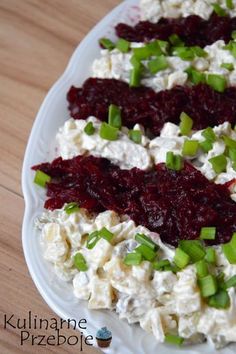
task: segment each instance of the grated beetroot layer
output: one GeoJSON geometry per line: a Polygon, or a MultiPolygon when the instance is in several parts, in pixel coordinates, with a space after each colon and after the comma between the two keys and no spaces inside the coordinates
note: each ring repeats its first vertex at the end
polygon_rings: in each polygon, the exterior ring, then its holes
{"type": "Polygon", "coordinates": [[[224,93],[219,93],[215,91],[207,85],[203,84],[192,86],[177,86],[170,90],[161,91],[157,93],[153,90],[144,86],[136,88],[130,88],[127,83],[113,79],[104,79],[90,78],[84,82],[82,88],[71,87],[67,95],[70,113],[73,118],[78,119],[85,119],[92,115],[103,121],[107,121],[108,112],[108,108],[110,104],[118,105],[121,109],[123,126],[124,125],[131,129],[138,122],[151,131],[153,135],[159,135],[161,129],[166,122],[171,122],[179,125],[179,116],[183,111],[190,115],[194,122],[193,128],[198,130],[211,126],[221,124],[227,121],[233,124],[236,124],[236,87],[227,88],[224,93]]]}
{"type": "Polygon", "coordinates": [[[119,23],[116,27],[116,32],[117,36],[132,42],[146,42],[155,39],[169,40],[168,39],[171,34],[176,34],[189,46],[197,45],[203,47],[213,43],[218,40],[223,40],[227,43],[231,38],[232,31],[236,29],[236,17],[222,16],[219,16],[214,12],[207,21],[196,15],[192,15],[184,18],[182,17],[176,19],[170,18],[162,18],[156,23],[152,23],[148,21],[143,21],[139,22],[133,27],[123,23],[119,23]]]}
{"type": "Polygon", "coordinates": [[[197,239],[202,226],[217,226],[217,235],[215,240],[208,242],[215,244],[227,242],[236,230],[236,204],[231,200],[228,188],[223,185],[217,185],[209,181],[198,171],[191,164],[185,163],[184,169],[178,172],[167,169],[165,164],[158,164],[151,170],[145,171],[134,168],[130,170],[122,170],[107,159],[81,156],[68,160],[63,160],[59,157],[51,163],[44,163],[33,167],[34,171],[39,169],[52,177],[51,182],[47,184],[47,194],[49,198],[45,203],[45,208],[54,209],[63,207],[64,203],[78,202],[80,206],[87,209],[91,212],[100,212],[106,210],[113,210],[119,214],[126,214],[138,224],[160,234],[162,240],[172,245],[176,246],[180,239],[197,239]]]}

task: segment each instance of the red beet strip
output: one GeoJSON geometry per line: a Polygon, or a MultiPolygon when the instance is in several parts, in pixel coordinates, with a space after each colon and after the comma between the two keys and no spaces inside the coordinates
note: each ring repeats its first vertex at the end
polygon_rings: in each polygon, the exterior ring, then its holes
{"type": "Polygon", "coordinates": [[[39,169],[52,177],[51,182],[47,184],[47,196],[49,197],[45,203],[45,208],[54,209],[63,207],[64,203],[78,202],[80,206],[87,209],[91,212],[100,212],[106,210],[113,210],[121,215],[126,214],[139,225],[143,225],[152,231],[160,233],[161,239],[175,247],[180,239],[194,239],[198,238],[201,227],[208,226],[217,226],[217,235],[215,240],[208,242],[214,244],[223,243],[229,241],[232,235],[236,230],[236,204],[231,200],[228,188],[223,185],[217,185],[209,181],[197,170],[191,165],[186,163],[183,170],[178,172],[167,169],[165,164],[159,164],[149,171],[145,171],[134,168],[130,170],[122,170],[117,166],[113,165],[109,160],[101,158],[78,156],[69,160],[58,158],[51,163],[45,163],[33,167],[34,171],[39,169]]]}
{"type": "Polygon", "coordinates": [[[82,88],[71,87],[67,95],[69,106],[69,110],[72,117],[76,119],[85,119],[89,116],[92,115],[103,121],[107,121],[108,113],[108,108],[110,104],[118,105],[121,109],[122,120],[123,124],[129,128],[133,128],[136,123],[140,123],[146,128],[150,130],[154,136],[159,135],[161,129],[166,122],[171,122],[179,125],[179,116],[183,111],[190,115],[194,122],[193,128],[198,130],[211,126],[221,124],[227,121],[233,124],[236,124],[236,87],[227,88],[224,93],[219,93],[215,91],[207,85],[201,84],[189,87],[187,86],[177,86],[170,90],[165,90],[157,93],[153,90],[144,86],[136,88],[130,88],[127,83],[113,79],[102,79],[90,78],[84,82],[82,88]]]}
{"type": "Polygon", "coordinates": [[[223,40],[227,43],[231,38],[232,31],[236,29],[236,17],[223,16],[219,16],[214,12],[207,21],[196,15],[192,15],[184,18],[182,17],[176,19],[168,18],[162,18],[156,23],[152,23],[148,21],[142,21],[138,23],[133,27],[123,23],[118,24],[116,27],[116,32],[117,36],[132,42],[146,42],[155,39],[167,40],[173,34],[177,34],[188,46],[192,46],[196,45],[202,47],[213,43],[218,40],[223,40]]]}

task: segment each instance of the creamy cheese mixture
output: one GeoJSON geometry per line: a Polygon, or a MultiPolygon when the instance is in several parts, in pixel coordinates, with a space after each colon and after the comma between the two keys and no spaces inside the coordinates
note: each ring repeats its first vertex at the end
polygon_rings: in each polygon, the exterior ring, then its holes
{"type": "MultiPolygon", "coordinates": [[[[206,57],[196,58],[194,60],[190,61],[183,60],[177,56],[167,56],[166,58],[169,66],[167,69],[160,71],[155,74],[151,74],[147,68],[147,61],[142,62],[146,68],[141,81],[142,84],[153,89],[157,92],[166,89],[170,89],[177,85],[184,85],[188,80],[188,76],[185,70],[191,66],[198,71],[207,74],[211,74],[224,75],[229,86],[236,86],[236,59],[228,49],[224,49],[226,43],[222,40],[219,40],[211,45],[206,46],[204,49],[207,54],[206,57]],[[221,65],[226,63],[232,63],[235,69],[231,71],[221,67],[221,65]]],[[[121,80],[128,83],[130,79],[130,72],[133,68],[130,62],[132,55],[132,48],[143,47],[144,43],[131,43],[131,51],[127,53],[122,53],[117,48],[110,51],[105,49],[101,49],[101,58],[95,60],[92,67],[92,76],[99,78],[112,78],[121,80]]]]}
{"type": "MultiPolygon", "coordinates": [[[[153,270],[150,262],[144,261],[138,266],[126,266],[123,261],[124,257],[138,246],[134,236],[138,233],[145,234],[159,245],[158,256],[159,260],[166,259],[173,261],[175,249],[162,243],[158,234],[151,232],[143,226],[138,226],[126,216],[119,216],[110,210],[93,216],[83,209],[69,215],[62,209],[53,211],[47,211],[36,221],[36,225],[41,231],[41,239],[43,254],[46,260],[53,264],[56,273],[62,280],[72,282],[75,296],[81,300],[87,300],[89,309],[106,309],[115,310],[121,319],[125,319],[130,323],[138,322],[143,329],[154,334],[158,342],[163,342],[167,333],[176,333],[190,343],[202,342],[206,337],[219,348],[236,339],[236,288],[230,288],[228,292],[231,302],[229,309],[221,310],[208,306],[202,300],[197,282],[195,266],[190,264],[180,272],[160,271],[153,270]],[[101,237],[93,249],[87,249],[86,244],[88,235],[104,227],[114,234],[111,243],[101,237]],[[73,258],[78,252],[82,253],[89,269],[83,272],[75,268],[73,258]]],[[[185,139],[203,141],[202,131],[192,131],[188,138],[180,135],[179,127],[171,123],[165,124],[159,137],[148,139],[142,126],[137,125],[133,128],[142,132],[141,144],[137,144],[128,138],[128,128],[122,127],[117,140],[111,141],[102,139],[99,134],[101,122],[95,117],[90,117],[86,120],[77,120],[69,119],[59,130],[57,134],[58,155],[66,159],[82,154],[89,154],[99,157],[105,157],[125,170],[135,167],[146,170],[156,163],[165,162],[167,150],[181,155],[185,139]],[[88,135],[83,131],[88,122],[92,122],[95,129],[94,135],[88,135]]],[[[169,68],[151,76],[147,70],[141,83],[158,91],[171,88],[178,84],[183,85],[188,81],[185,71],[190,65],[199,71],[224,75],[227,79],[228,85],[236,85],[236,70],[228,71],[220,66],[224,63],[231,63],[236,66],[236,60],[229,50],[223,49],[225,43],[221,40],[204,48],[208,55],[203,58],[197,58],[190,62],[182,60],[177,56],[167,57],[169,68]]],[[[175,17],[196,14],[208,19],[212,11],[211,0],[141,0],[142,19],[156,21],[161,17],[175,17]]],[[[224,183],[236,178],[236,173],[228,157],[226,172],[216,175],[208,159],[223,153],[225,149],[223,134],[236,140],[236,133],[227,122],[213,128],[217,138],[209,152],[205,153],[199,149],[195,156],[186,158],[209,179],[219,183],[224,183]]],[[[101,49],[101,58],[95,59],[92,67],[94,77],[103,78],[114,78],[129,82],[129,73],[132,68],[130,61],[132,53],[122,53],[115,49],[111,51],[101,49]]],[[[229,263],[219,246],[215,246],[217,258],[216,267],[217,273],[224,272],[227,280],[236,274],[236,266],[229,263]]],[[[231,187],[231,197],[236,202],[236,182],[231,187]]],[[[132,43],[131,48],[142,46],[144,44],[132,43]]],[[[230,10],[230,16],[236,16],[236,10],[230,10]]],[[[225,9],[225,0],[218,1],[225,9]]]]}
{"type": "MultiPolygon", "coordinates": [[[[213,11],[212,4],[217,1],[207,0],[140,0],[141,14],[141,20],[148,20],[152,22],[156,22],[162,17],[169,17],[176,18],[181,16],[186,17],[190,15],[197,15],[207,20],[213,11]]],[[[235,9],[236,1],[233,0],[234,8],[231,10],[227,9],[226,2],[225,0],[220,0],[216,3],[219,3],[223,9],[227,10],[227,13],[232,17],[236,16],[236,11],[235,9]]]]}
{"type": "MultiPolygon", "coordinates": [[[[190,343],[201,342],[205,336],[212,341],[219,347],[231,341],[236,341],[236,298],[235,287],[228,290],[232,305],[226,310],[218,310],[208,306],[202,301],[197,282],[195,266],[191,264],[176,274],[169,271],[154,271],[150,262],[144,261],[139,266],[127,266],[122,262],[126,254],[133,251],[138,245],[134,238],[137,233],[143,233],[156,242],[159,246],[158,255],[159,259],[166,259],[173,261],[175,249],[162,243],[158,234],[151,232],[143,226],[136,226],[133,221],[125,217],[119,217],[115,212],[107,211],[95,216],[89,215],[86,210],[80,208],[78,212],[68,215],[64,210],[46,211],[38,221],[38,225],[42,230],[42,245],[45,259],[52,263],[58,276],[63,280],[72,281],[75,295],[79,300],[87,300],[89,309],[106,309],[115,310],[121,319],[126,319],[130,323],[139,322],[141,327],[155,336],[158,342],[164,342],[165,334],[175,330],[190,343]],[[89,250],[86,246],[87,234],[100,229],[105,226],[114,236],[111,243],[101,238],[93,249],[89,250]],[[79,272],[73,265],[73,256],[78,252],[82,253],[89,267],[86,272],[79,272]]],[[[236,274],[236,265],[231,265],[224,256],[220,246],[216,246],[217,262],[217,273],[224,272],[227,279],[236,274]]]]}

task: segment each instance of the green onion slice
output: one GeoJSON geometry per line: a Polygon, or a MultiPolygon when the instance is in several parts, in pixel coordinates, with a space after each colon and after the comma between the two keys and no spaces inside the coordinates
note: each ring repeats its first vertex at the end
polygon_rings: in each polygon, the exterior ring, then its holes
{"type": "Polygon", "coordinates": [[[207,75],[207,84],[215,90],[215,91],[220,92],[224,92],[227,85],[227,81],[225,77],[221,75],[214,74],[211,74],[207,75]]]}
{"type": "Polygon", "coordinates": [[[177,34],[172,34],[169,38],[169,42],[174,46],[178,46],[178,47],[186,45],[184,43],[177,34]]]}
{"type": "Polygon", "coordinates": [[[64,207],[65,212],[69,215],[78,211],[79,210],[79,206],[77,202],[72,202],[68,204],[64,207]]]}
{"type": "Polygon", "coordinates": [[[95,231],[91,233],[88,237],[86,247],[89,249],[93,249],[97,243],[100,239],[100,236],[98,231],[95,231]]]}
{"type": "Polygon", "coordinates": [[[153,74],[155,74],[160,71],[167,69],[169,66],[168,62],[165,56],[163,54],[155,59],[148,62],[148,67],[149,71],[153,74]]]}
{"type": "Polygon", "coordinates": [[[199,286],[201,293],[202,297],[209,297],[215,294],[216,294],[217,290],[217,283],[216,278],[212,275],[208,275],[206,276],[198,279],[199,286]]]}
{"type": "Polygon", "coordinates": [[[236,161],[236,149],[229,148],[229,157],[232,161],[236,161]]]}
{"type": "Polygon", "coordinates": [[[106,38],[101,38],[99,41],[100,45],[106,49],[111,50],[115,48],[115,45],[110,39],[106,38]]]}
{"type": "Polygon", "coordinates": [[[180,131],[182,135],[188,135],[191,131],[193,125],[193,121],[189,115],[188,115],[184,112],[182,112],[180,116],[180,131]]]}
{"type": "Polygon", "coordinates": [[[133,48],[133,52],[136,58],[140,60],[144,60],[149,58],[151,56],[150,49],[146,46],[138,48],[133,48]]]}
{"type": "Polygon", "coordinates": [[[117,106],[113,104],[112,103],[109,107],[108,116],[108,122],[110,126],[120,129],[122,125],[121,114],[120,108],[117,106]]]}
{"type": "Polygon", "coordinates": [[[131,70],[130,75],[130,81],[129,83],[130,87],[138,87],[140,86],[141,78],[141,69],[139,69],[135,68],[131,70]]]}
{"type": "Polygon", "coordinates": [[[201,260],[196,263],[196,269],[198,278],[203,278],[209,274],[208,266],[205,260],[201,260]]]}
{"type": "Polygon", "coordinates": [[[159,45],[159,42],[157,40],[153,40],[155,41],[149,42],[150,43],[146,44],[146,47],[149,53],[149,56],[158,56],[162,54],[162,51],[159,45]]]}
{"type": "Polygon", "coordinates": [[[100,127],[100,131],[99,133],[101,138],[104,138],[102,139],[113,141],[118,139],[118,128],[113,127],[110,125],[104,122],[103,122],[100,127]]]}
{"type": "Polygon", "coordinates": [[[234,140],[230,138],[227,136],[223,136],[223,139],[226,146],[233,149],[236,149],[236,140],[234,140]]]}
{"type": "Polygon", "coordinates": [[[139,253],[141,253],[141,254],[145,260],[150,261],[150,262],[154,260],[156,256],[156,252],[154,251],[153,250],[153,249],[149,247],[145,244],[142,244],[136,248],[135,251],[139,253]]]}
{"type": "Polygon", "coordinates": [[[236,275],[233,276],[226,281],[225,280],[224,287],[226,289],[233,287],[236,287],[236,275]]]}
{"type": "Polygon", "coordinates": [[[210,247],[209,246],[206,250],[205,260],[209,263],[212,264],[216,264],[216,252],[214,248],[210,247]]]}
{"type": "Polygon", "coordinates": [[[51,181],[51,177],[42,171],[38,170],[37,170],[35,174],[34,181],[34,183],[44,188],[47,186],[45,185],[51,181]]]}
{"type": "Polygon", "coordinates": [[[208,161],[211,163],[212,167],[216,174],[219,174],[226,171],[227,164],[227,160],[225,156],[226,155],[220,154],[222,155],[218,155],[209,159],[208,161]]]}
{"type": "Polygon", "coordinates": [[[192,67],[190,65],[190,67],[185,70],[185,71],[188,75],[188,79],[194,84],[205,83],[206,81],[206,75],[203,73],[198,71],[192,67]]]}
{"type": "Polygon", "coordinates": [[[92,122],[88,122],[84,129],[84,132],[88,135],[93,135],[95,131],[95,129],[92,122]]]}
{"type": "Polygon", "coordinates": [[[129,138],[137,144],[140,144],[142,140],[142,134],[140,130],[129,130],[129,138]]]}
{"type": "Polygon", "coordinates": [[[170,344],[175,345],[181,346],[183,344],[184,340],[185,339],[177,335],[167,334],[165,336],[165,342],[170,344]]]}
{"type": "Polygon", "coordinates": [[[158,270],[158,271],[161,270],[165,270],[165,267],[172,265],[171,264],[169,260],[167,259],[158,261],[152,263],[153,269],[158,270]]]}
{"type": "Polygon", "coordinates": [[[219,309],[227,309],[230,305],[230,298],[226,290],[222,289],[221,288],[218,292],[209,298],[208,303],[209,306],[212,307],[219,309]]]}
{"type": "Polygon", "coordinates": [[[192,61],[194,59],[195,55],[195,54],[192,48],[190,47],[174,47],[173,52],[173,54],[177,55],[179,57],[183,60],[188,61],[192,61]]]}
{"type": "Polygon", "coordinates": [[[192,263],[196,263],[198,261],[202,260],[205,256],[206,252],[200,242],[193,240],[181,240],[179,244],[179,247],[187,254],[188,254],[192,263]]]}
{"type": "Polygon", "coordinates": [[[205,240],[205,239],[208,240],[214,240],[216,235],[216,227],[202,227],[200,233],[200,239],[205,240]]]}
{"type": "Polygon", "coordinates": [[[234,264],[236,264],[236,233],[234,233],[231,239],[231,241],[222,245],[222,250],[225,256],[229,262],[229,263],[234,264]]]}
{"type": "Polygon", "coordinates": [[[98,232],[98,233],[101,238],[103,238],[109,242],[111,242],[112,238],[113,240],[114,234],[108,230],[104,227],[98,232]]]}
{"type": "Polygon", "coordinates": [[[216,136],[212,128],[210,127],[206,128],[206,129],[202,131],[201,135],[208,141],[212,142],[212,143],[216,141],[216,136]]]}
{"type": "Polygon", "coordinates": [[[199,142],[199,144],[202,150],[206,153],[210,151],[211,149],[212,151],[213,146],[212,142],[208,140],[204,140],[206,141],[199,142]]]}
{"type": "Polygon", "coordinates": [[[185,156],[195,156],[197,154],[199,143],[198,145],[198,141],[194,140],[185,140],[184,144],[183,145],[182,154],[185,156]]]}
{"type": "Polygon", "coordinates": [[[178,248],[177,248],[175,252],[174,261],[175,264],[181,269],[185,268],[189,263],[190,262],[190,258],[188,254],[183,251],[182,249],[178,248]]]}
{"type": "Polygon", "coordinates": [[[143,244],[147,246],[153,250],[156,251],[158,250],[159,246],[155,243],[147,236],[143,234],[139,234],[139,233],[135,235],[135,240],[141,244],[143,244]]]}
{"type": "Polygon", "coordinates": [[[87,271],[88,269],[88,267],[86,261],[84,257],[81,253],[77,253],[77,255],[76,253],[73,259],[74,263],[74,266],[80,271],[87,271]]]}
{"type": "Polygon", "coordinates": [[[139,59],[136,59],[138,58],[134,55],[133,55],[130,60],[131,65],[132,63],[133,68],[141,72],[141,70],[143,67],[143,65],[139,59]]]}
{"type": "Polygon", "coordinates": [[[172,170],[179,171],[183,168],[183,160],[181,156],[179,155],[175,155],[172,151],[168,151],[166,155],[166,164],[167,168],[172,170]]]}
{"type": "Polygon", "coordinates": [[[218,16],[223,17],[227,15],[226,11],[217,3],[213,3],[215,4],[212,4],[214,11],[218,16]]]}
{"type": "Polygon", "coordinates": [[[233,0],[226,0],[226,7],[231,10],[235,8],[234,7],[233,0]]]}
{"type": "Polygon", "coordinates": [[[136,253],[129,253],[125,256],[124,260],[124,264],[125,264],[129,266],[135,265],[139,265],[142,261],[142,254],[138,252],[134,252],[136,253]]]}
{"type": "Polygon", "coordinates": [[[116,48],[123,53],[127,53],[129,51],[130,47],[130,42],[129,42],[126,40],[122,38],[119,38],[116,44],[116,48]]]}
{"type": "Polygon", "coordinates": [[[221,67],[228,70],[229,71],[233,71],[234,70],[234,66],[233,63],[223,63],[222,62],[221,67]]]}

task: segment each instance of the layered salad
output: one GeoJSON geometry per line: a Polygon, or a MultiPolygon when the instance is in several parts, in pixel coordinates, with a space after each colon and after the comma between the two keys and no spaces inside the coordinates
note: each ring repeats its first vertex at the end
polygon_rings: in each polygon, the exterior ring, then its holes
{"type": "Polygon", "coordinates": [[[116,312],[120,319],[126,319],[130,324],[137,323],[146,331],[153,334],[157,341],[176,345],[193,344],[208,341],[218,349],[236,340],[236,87],[236,0],[223,0],[213,3],[209,0],[140,0],[141,20],[133,25],[118,23],[114,29],[118,39],[100,38],[100,56],[94,59],[91,76],[79,87],[68,87],[67,101],[70,118],[55,133],[57,152],[54,160],[34,165],[35,183],[46,189],[45,210],[36,221],[40,236],[44,258],[52,264],[60,281],[73,283],[74,294],[80,301],[86,300],[89,309],[105,309],[116,312]]]}

